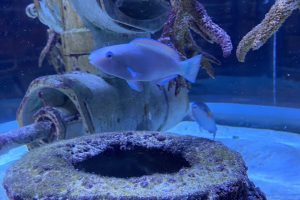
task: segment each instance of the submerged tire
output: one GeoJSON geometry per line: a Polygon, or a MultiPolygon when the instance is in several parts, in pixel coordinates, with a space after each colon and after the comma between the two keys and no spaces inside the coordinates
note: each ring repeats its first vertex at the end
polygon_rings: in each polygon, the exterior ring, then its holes
{"type": "Polygon", "coordinates": [[[154,132],[126,132],[122,133],[104,133],[63,141],[35,149],[14,164],[7,172],[4,181],[4,186],[10,199],[26,200],[31,199],[53,199],[84,200],[107,199],[129,199],[133,200],[148,199],[166,200],[171,199],[228,199],[232,200],[241,199],[265,199],[264,194],[250,182],[247,176],[245,163],[239,154],[230,150],[220,143],[201,138],[186,136],[179,136],[154,132]]]}

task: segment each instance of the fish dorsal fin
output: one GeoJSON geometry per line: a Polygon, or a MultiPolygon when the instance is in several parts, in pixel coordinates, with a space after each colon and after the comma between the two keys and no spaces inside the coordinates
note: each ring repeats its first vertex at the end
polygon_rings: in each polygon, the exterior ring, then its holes
{"type": "Polygon", "coordinates": [[[168,46],[155,40],[147,38],[137,38],[130,42],[130,43],[138,45],[142,47],[147,48],[171,57],[177,60],[180,60],[180,58],[178,54],[175,50],[168,46]]]}

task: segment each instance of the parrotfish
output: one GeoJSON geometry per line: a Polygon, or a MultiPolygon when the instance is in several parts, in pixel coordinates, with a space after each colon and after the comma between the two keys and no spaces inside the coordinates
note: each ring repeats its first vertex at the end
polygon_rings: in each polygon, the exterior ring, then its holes
{"type": "Polygon", "coordinates": [[[137,91],[142,91],[143,89],[141,82],[154,82],[160,85],[164,85],[179,75],[183,76],[184,78],[193,83],[195,81],[200,68],[202,56],[198,55],[187,60],[181,62],[180,57],[176,51],[168,46],[152,39],[139,38],[125,44],[109,46],[99,49],[91,53],[89,57],[90,63],[105,73],[118,77],[127,81],[127,82],[131,88],[137,91]]]}
{"type": "Polygon", "coordinates": [[[215,139],[217,128],[216,123],[211,111],[205,103],[200,102],[194,103],[196,102],[192,102],[191,104],[190,102],[190,117],[198,123],[200,129],[201,128],[213,134],[213,138],[215,139]]]}

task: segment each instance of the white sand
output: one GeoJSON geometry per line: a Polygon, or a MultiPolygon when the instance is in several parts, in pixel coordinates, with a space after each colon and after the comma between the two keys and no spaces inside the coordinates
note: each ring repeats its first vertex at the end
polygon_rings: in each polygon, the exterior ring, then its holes
{"type": "MultiPolygon", "coordinates": [[[[229,147],[241,153],[249,168],[248,173],[251,180],[267,194],[268,199],[275,200],[300,200],[300,135],[287,132],[274,131],[261,129],[256,129],[242,128],[223,126],[218,126],[218,131],[216,140],[220,141],[229,147]]],[[[0,155],[0,181],[2,182],[5,171],[14,161],[21,158],[27,151],[25,146],[11,150],[8,154],[0,155]]],[[[182,122],[169,131],[183,135],[191,135],[208,138],[212,139],[213,136],[199,129],[196,123],[192,122],[182,122]]],[[[17,128],[17,124],[14,122],[8,122],[10,123],[0,124],[0,133],[16,128],[17,128]]],[[[0,200],[6,200],[5,193],[3,187],[0,187],[0,200]]]]}
{"type": "MultiPolygon", "coordinates": [[[[218,131],[216,139],[232,149],[241,153],[248,167],[248,174],[251,180],[266,193],[268,199],[275,200],[300,200],[300,134],[295,134],[287,132],[275,131],[264,129],[243,128],[224,126],[218,126],[218,131]]],[[[211,135],[202,130],[199,130],[198,125],[194,122],[183,122],[169,131],[183,135],[191,135],[213,139],[211,135]]]]}

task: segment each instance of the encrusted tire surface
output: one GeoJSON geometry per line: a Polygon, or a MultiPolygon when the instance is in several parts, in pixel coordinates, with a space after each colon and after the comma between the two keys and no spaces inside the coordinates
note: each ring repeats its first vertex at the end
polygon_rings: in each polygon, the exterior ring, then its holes
{"type": "Polygon", "coordinates": [[[31,199],[40,200],[65,199],[72,200],[121,199],[143,200],[150,199],[165,200],[172,199],[226,199],[230,200],[243,199],[265,199],[264,194],[250,182],[247,176],[245,163],[239,154],[230,150],[220,143],[201,138],[188,136],[179,136],[155,132],[124,132],[120,133],[102,133],[64,141],[34,149],[11,167],[6,174],[4,181],[4,186],[10,199],[27,200],[31,199]],[[122,178],[99,175],[76,169],[76,165],[114,148],[122,151],[140,149],[152,149],[170,153],[170,155],[179,155],[189,163],[189,167],[183,167],[172,173],[157,173],[127,178],[122,178]]]}

